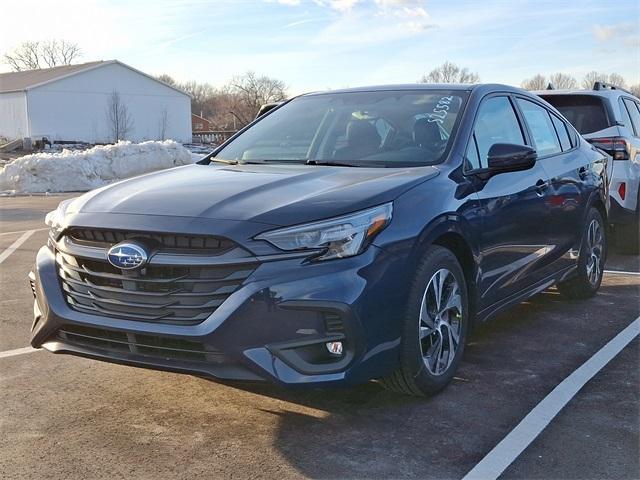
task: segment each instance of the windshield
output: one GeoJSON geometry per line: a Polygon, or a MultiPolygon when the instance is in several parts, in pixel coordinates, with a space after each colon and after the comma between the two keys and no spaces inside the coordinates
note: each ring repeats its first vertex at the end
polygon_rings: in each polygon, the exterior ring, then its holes
{"type": "Polygon", "coordinates": [[[459,117],[468,93],[463,91],[435,90],[415,91],[387,91],[331,93],[298,97],[259,121],[221,150],[214,158],[243,163],[303,163],[390,167],[431,165],[443,161],[455,134],[459,117]]]}

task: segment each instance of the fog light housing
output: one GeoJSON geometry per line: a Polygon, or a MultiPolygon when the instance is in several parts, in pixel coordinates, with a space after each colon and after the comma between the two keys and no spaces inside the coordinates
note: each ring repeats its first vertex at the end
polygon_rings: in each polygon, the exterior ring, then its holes
{"type": "Polygon", "coordinates": [[[340,356],[343,354],[343,343],[340,341],[334,341],[332,342],[326,342],[326,347],[328,351],[331,355],[340,356]]]}

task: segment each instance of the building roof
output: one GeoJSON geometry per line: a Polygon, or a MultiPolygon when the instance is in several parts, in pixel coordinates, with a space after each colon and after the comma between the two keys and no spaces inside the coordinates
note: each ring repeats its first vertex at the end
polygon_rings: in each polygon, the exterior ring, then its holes
{"type": "Polygon", "coordinates": [[[19,91],[26,90],[35,86],[86,70],[102,63],[102,61],[96,61],[80,64],[59,66],[51,68],[4,73],[0,73],[0,92],[19,91]]]}
{"type": "Polygon", "coordinates": [[[116,60],[111,60],[107,61],[96,61],[79,64],[59,66],[51,68],[4,73],[0,73],[0,93],[24,91],[74,75],[89,70],[111,64],[118,64],[135,72],[151,79],[183,94],[189,96],[187,93],[173,86],[167,84],[147,74],[116,60]]]}

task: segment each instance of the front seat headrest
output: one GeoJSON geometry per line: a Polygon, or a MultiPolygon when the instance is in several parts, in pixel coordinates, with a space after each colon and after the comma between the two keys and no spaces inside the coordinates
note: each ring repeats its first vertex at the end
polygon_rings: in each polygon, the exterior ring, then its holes
{"type": "Polygon", "coordinates": [[[438,125],[436,122],[429,122],[427,118],[421,118],[415,121],[413,136],[415,145],[422,148],[434,149],[435,147],[439,147],[442,143],[442,139],[438,125]]]}
{"type": "Polygon", "coordinates": [[[346,131],[346,138],[348,146],[375,145],[377,148],[381,142],[381,138],[376,128],[369,122],[365,120],[353,120],[348,123],[346,131]]]}

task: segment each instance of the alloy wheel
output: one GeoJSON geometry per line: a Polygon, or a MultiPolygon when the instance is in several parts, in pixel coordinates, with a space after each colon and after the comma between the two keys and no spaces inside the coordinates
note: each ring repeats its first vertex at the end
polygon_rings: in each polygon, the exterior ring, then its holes
{"type": "Polygon", "coordinates": [[[588,228],[586,242],[586,253],[588,256],[586,264],[586,269],[587,277],[592,286],[596,286],[602,273],[602,258],[603,254],[604,238],[602,233],[602,229],[599,222],[594,218],[590,223],[588,228]]]}
{"type": "Polygon", "coordinates": [[[459,347],[463,315],[462,300],[460,286],[454,275],[448,269],[440,269],[434,273],[428,283],[423,296],[420,310],[419,329],[420,346],[424,364],[430,373],[437,376],[444,374],[452,363],[459,347]]]}

